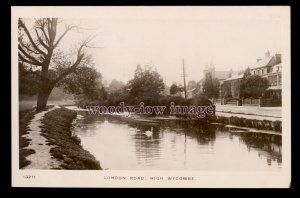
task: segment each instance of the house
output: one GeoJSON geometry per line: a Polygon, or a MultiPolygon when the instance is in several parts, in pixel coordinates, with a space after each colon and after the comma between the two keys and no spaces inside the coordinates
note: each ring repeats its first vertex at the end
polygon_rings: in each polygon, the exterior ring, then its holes
{"type": "Polygon", "coordinates": [[[281,98],[281,94],[282,90],[281,86],[282,84],[282,69],[281,54],[279,53],[274,54],[276,55],[270,56],[270,51],[266,51],[264,59],[258,58],[256,63],[251,67],[250,68],[251,75],[258,75],[268,79],[269,86],[267,89],[267,94],[272,97],[274,97],[281,98]]]}
{"type": "MultiPolygon", "coordinates": [[[[277,99],[281,100],[281,89],[282,79],[281,74],[282,70],[281,55],[280,53],[276,53],[275,55],[271,56],[269,51],[268,50],[265,54],[264,58],[258,58],[256,62],[250,67],[250,71],[251,75],[258,75],[262,77],[267,79],[269,87],[267,89],[265,93],[265,96],[270,98],[273,99],[277,99]]],[[[243,77],[243,74],[239,75],[235,75],[229,78],[225,79],[221,85],[221,92],[220,94],[221,98],[233,98],[237,99],[241,97],[239,95],[240,83],[243,77]]]]}
{"type": "Polygon", "coordinates": [[[228,78],[225,80],[223,82],[220,86],[220,98],[239,98],[240,96],[240,90],[239,92],[241,81],[242,79],[244,74],[237,74],[233,76],[229,78],[228,78]]]}
{"type": "MultiPolygon", "coordinates": [[[[204,78],[201,79],[198,84],[199,85],[198,89],[198,93],[201,92],[203,92],[203,85],[205,81],[207,74],[210,74],[213,80],[213,84],[221,91],[220,87],[226,79],[230,78],[230,77],[238,74],[239,73],[238,71],[234,71],[231,69],[227,71],[216,71],[213,63],[208,64],[210,65],[207,64],[204,70],[203,69],[204,78]]],[[[221,93],[220,94],[221,96],[221,93]]]]}
{"type": "Polygon", "coordinates": [[[218,79],[218,80],[221,85],[223,81],[228,78],[234,75],[238,74],[238,72],[236,71],[231,70],[231,69],[227,71],[216,71],[213,63],[210,63],[210,65],[207,64],[203,72],[204,76],[204,77],[209,73],[210,73],[213,79],[218,79]]]}
{"type": "Polygon", "coordinates": [[[195,97],[197,93],[196,90],[196,88],[192,88],[194,89],[187,90],[187,99],[190,99],[195,97]]]}

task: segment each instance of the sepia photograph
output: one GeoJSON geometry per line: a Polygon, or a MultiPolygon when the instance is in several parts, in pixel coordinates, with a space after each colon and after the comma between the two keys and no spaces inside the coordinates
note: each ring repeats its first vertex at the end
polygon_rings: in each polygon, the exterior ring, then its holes
{"type": "Polygon", "coordinates": [[[46,187],[253,187],[289,187],[291,174],[290,137],[290,9],[286,6],[170,6],[162,7],[158,6],[56,7],[22,7],[14,6],[12,10],[11,28],[12,36],[12,174],[13,186],[46,187]]]}

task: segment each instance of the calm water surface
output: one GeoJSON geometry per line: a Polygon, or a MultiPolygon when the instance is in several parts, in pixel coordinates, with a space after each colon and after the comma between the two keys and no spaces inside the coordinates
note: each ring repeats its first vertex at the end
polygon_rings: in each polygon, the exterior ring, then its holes
{"type": "Polygon", "coordinates": [[[121,118],[109,116],[91,116],[83,112],[79,112],[83,117],[77,120],[74,129],[74,133],[78,135],[84,148],[96,157],[100,161],[102,169],[123,170],[224,170],[280,170],[282,165],[281,146],[281,142],[271,142],[260,138],[254,137],[248,133],[234,133],[223,127],[212,125],[181,121],[168,121],[154,122],[136,121],[132,119],[121,118]],[[150,130],[153,126],[153,132],[152,136],[147,136],[144,132],[150,130]]]}

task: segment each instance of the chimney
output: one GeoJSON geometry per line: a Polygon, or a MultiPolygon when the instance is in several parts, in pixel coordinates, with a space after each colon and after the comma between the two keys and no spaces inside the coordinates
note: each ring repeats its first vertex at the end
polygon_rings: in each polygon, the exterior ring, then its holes
{"type": "Polygon", "coordinates": [[[275,56],[276,64],[280,64],[281,62],[281,54],[280,53],[276,53],[275,56]]]}
{"type": "Polygon", "coordinates": [[[270,57],[270,54],[269,49],[265,54],[266,59],[268,57],[270,57]]]}
{"type": "Polygon", "coordinates": [[[262,59],[261,58],[257,58],[257,62],[261,61],[262,59]]]}

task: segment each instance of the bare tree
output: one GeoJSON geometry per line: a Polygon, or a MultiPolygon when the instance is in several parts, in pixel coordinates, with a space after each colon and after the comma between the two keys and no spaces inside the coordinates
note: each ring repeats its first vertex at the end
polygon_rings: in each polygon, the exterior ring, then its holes
{"type": "Polygon", "coordinates": [[[31,65],[39,67],[41,72],[38,95],[37,104],[37,112],[46,108],[48,98],[52,90],[58,82],[69,74],[75,71],[78,66],[79,66],[86,55],[83,48],[87,47],[92,37],[89,37],[85,40],[81,42],[77,50],[77,54],[74,62],[66,66],[63,71],[59,72],[59,74],[54,77],[49,74],[49,69],[55,50],[68,33],[70,31],[79,27],[75,25],[70,25],[66,26],[64,31],[58,36],[58,31],[57,31],[59,22],[57,18],[42,18],[40,19],[36,19],[35,23],[33,27],[33,31],[29,31],[26,25],[22,19],[19,19],[18,23],[19,33],[19,38],[18,51],[19,61],[31,65]]]}

